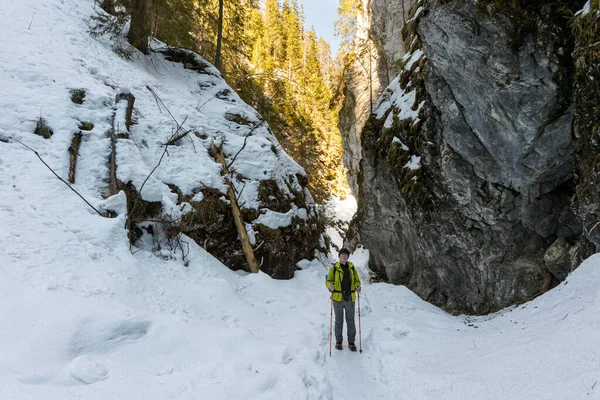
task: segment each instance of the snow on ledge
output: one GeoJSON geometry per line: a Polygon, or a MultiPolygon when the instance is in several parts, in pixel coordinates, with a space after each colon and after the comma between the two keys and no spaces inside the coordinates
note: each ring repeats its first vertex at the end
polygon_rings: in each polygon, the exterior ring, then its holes
{"type": "Polygon", "coordinates": [[[374,113],[377,119],[382,118],[389,109],[393,107],[397,108],[399,110],[398,117],[401,120],[418,118],[419,111],[423,104],[423,102],[418,106],[417,110],[412,111],[412,107],[416,99],[416,91],[414,90],[407,92],[400,88],[400,76],[397,76],[390,84],[379,99],[374,109],[374,113]]]}
{"type": "Polygon", "coordinates": [[[590,13],[591,9],[591,0],[588,0],[584,6],[582,10],[579,11],[574,15],[578,16],[583,17],[590,13]]]}
{"type": "Polygon", "coordinates": [[[420,156],[412,155],[411,158],[411,160],[407,162],[404,166],[404,168],[407,168],[411,170],[416,170],[421,168],[421,164],[420,161],[421,157],[420,156]]]}
{"type": "Polygon", "coordinates": [[[293,217],[297,216],[298,217],[305,220],[308,218],[306,209],[302,208],[292,205],[292,209],[285,213],[276,212],[271,210],[265,209],[267,211],[265,213],[260,215],[253,223],[253,225],[261,224],[271,229],[277,229],[291,225],[293,217]]]}
{"type": "Polygon", "coordinates": [[[404,151],[408,151],[409,150],[408,146],[405,145],[398,137],[394,137],[392,141],[392,143],[398,143],[404,151]]]}

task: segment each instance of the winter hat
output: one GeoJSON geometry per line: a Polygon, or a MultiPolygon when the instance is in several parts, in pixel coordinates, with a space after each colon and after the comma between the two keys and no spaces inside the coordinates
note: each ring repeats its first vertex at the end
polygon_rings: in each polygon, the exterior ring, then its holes
{"type": "Polygon", "coordinates": [[[347,254],[349,257],[350,253],[349,250],[346,248],[341,248],[339,251],[338,256],[342,254],[347,254]]]}

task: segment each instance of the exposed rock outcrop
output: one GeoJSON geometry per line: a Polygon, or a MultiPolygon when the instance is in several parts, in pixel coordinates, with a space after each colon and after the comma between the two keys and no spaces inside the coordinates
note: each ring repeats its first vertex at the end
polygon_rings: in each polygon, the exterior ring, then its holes
{"type": "Polygon", "coordinates": [[[422,297],[451,311],[474,313],[489,312],[535,296],[556,284],[590,250],[580,243],[581,226],[570,205],[575,188],[572,165],[571,119],[573,115],[573,37],[567,22],[558,11],[560,7],[581,8],[581,2],[549,2],[516,8],[512,3],[467,0],[442,2],[433,0],[417,3],[404,29],[404,45],[408,53],[400,61],[401,73],[384,92],[362,132],[362,158],[358,183],[359,209],[351,230],[356,236],[349,240],[361,243],[371,251],[370,267],[384,274],[391,282],[406,285],[422,297]]]}
{"type": "Polygon", "coordinates": [[[343,139],[342,143],[344,151],[343,157],[348,173],[348,181],[352,190],[356,194],[359,190],[357,180],[362,156],[361,137],[363,128],[372,111],[373,106],[382,89],[390,83],[390,79],[394,74],[394,62],[405,53],[402,43],[400,32],[415,0],[401,0],[401,2],[394,2],[387,0],[368,0],[361,3],[357,18],[357,30],[353,46],[356,50],[344,60],[344,75],[342,81],[343,85],[344,101],[339,116],[339,125],[343,139]]]}

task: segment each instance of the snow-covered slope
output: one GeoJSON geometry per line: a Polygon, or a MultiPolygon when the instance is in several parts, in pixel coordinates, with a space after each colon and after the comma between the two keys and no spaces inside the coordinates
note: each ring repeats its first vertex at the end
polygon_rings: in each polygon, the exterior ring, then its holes
{"type": "MultiPolygon", "coordinates": [[[[314,226],[314,215],[303,169],[285,153],[258,113],[243,102],[225,82],[215,68],[196,55],[188,53],[186,65],[160,52],[173,51],[158,41],[152,41],[153,54],[146,57],[135,51],[131,61],[120,58],[111,49],[112,43],[107,37],[93,38],[90,34],[90,18],[94,13],[94,1],[55,0],[42,2],[28,0],[3,2],[0,17],[1,33],[8,39],[0,42],[0,75],[2,82],[0,138],[20,140],[37,151],[65,179],[69,172],[69,150],[74,134],[82,133],[75,175],[75,187],[98,208],[119,208],[118,199],[103,204],[102,195],[109,193],[109,158],[111,154],[110,131],[115,131],[116,178],[123,185],[130,183],[146,201],[157,203],[163,219],[177,221],[203,200],[205,192],[219,190],[224,201],[227,191],[220,164],[208,154],[211,144],[222,145],[238,196],[238,202],[245,212],[248,233],[257,245],[269,239],[266,229],[278,229],[291,225],[308,227],[309,236],[297,233],[293,240],[306,246],[298,254],[288,251],[288,261],[297,261],[313,253],[318,246],[320,233],[314,226]],[[126,125],[127,100],[119,98],[127,93],[135,96],[133,116],[135,125],[126,125]],[[33,134],[40,117],[54,133],[49,140],[33,134]],[[86,90],[82,104],[71,101],[72,90],[86,90]],[[165,142],[183,132],[190,132],[172,145],[165,152],[165,142]],[[272,195],[278,202],[275,207],[268,203],[272,195]],[[201,67],[190,66],[190,59],[201,67]]],[[[23,163],[32,163],[29,174],[42,174],[43,165],[16,142],[2,143],[4,153],[18,154],[23,163]]],[[[276,252],[271,242],[262,247],[265,268],[271,273],[280,271],[283,257],[268,257],[276,252]]],[[[195,239],[219,252],[216,242],[235,241],[236,233],[224,239],[198,229],[195,239]]],[[[147,246],[157,248],[157,235],[147,246]]],[[[285,271],[277,277],[289,277],[285,271]]]]}
{"type": "MultiPolygon", "coordinates": [[[[163,260],[147,250],[130,251],[123,215],[110,219],[98,216],[49,172],[32,153],[13,141],[0,142],[0,400],[141,399],[394,399],[600,399],[600,293],[600,255],[590,258],[556,289],[527,304],[489,316],[477,318],[454,317],[426,303],[405,288],[384,284],[368,284],[367,251],[357,251],[350,257],[360,268],[365,287],[361,299],[362,354],[336,351],[329,357],[330,303],[324,285],[325,267],[316,261],[302,261],[292,281],[276,281],[264,274],[233,272],[191,241],[187,269],[180,259],[163,260]]],[[[0,5],[0,32],[14,40],[0,42],[1,109],[0,136],[20,139],[35,148],[62,176],[67,173],[66,149],[79,121],[97,120],[98,144],[94,145],[91,136],[82,150],[80,179],[75,186],[99,207],[106,152],[101,133],[110,119],[114,90],[103,82],[129,82],[131,91],[145,82],[164,95],[178,89],[186,94],[185,72],[164,61],[155,66],[138,59],[134,65],[112,56],[105,45],[81,34],[94,4],[92,0],[6,1],[0,5]],[[41,109],[55,133],[50,142],[30,134],[41,109]],[[66,87],[87,87],[87,99],[81,107],[71,104],[66,87]]],[[[149,149],[133,151],[143,160],[129,163],[133,171],[151,166],[160,152],[140,119],[133,140],[148,138],[149,149]]],[[[146,95],[137,96],[145,120],[170,127],[168,119],[146,95]]],[[[179,171],[173,153],[147,192],[169,197],[160,180],[179,171]]],[[[198,151],[201,179],[214,179],[212,160],[202,159],[198,151]]],[[[206,119],[198,127],[215,126],[217,118],[206,111],[206,119]]],[[[186,102],[170,109],[185,115],[186,102]]]]}
{"type": "Polygon", "coordinates": [[[74,196],[55,201],[62,189],[49,174],[30,175],[19,158],[3,156],[1,169],[0,294],[0,399],[196,399],[200,398],[307,399],[569,399],[600,398],[598,389],[600,346],[600,255],[590,259],[557,289],[525,305],[490,316],[478,318],[454,317],[424,302],[405,288],[384,284],[366,284],[366,251],[353,254],[351,259],[363,268],[364,291],[361,301],[362,354],[335,351],[329,358],[329,301],[323,284],[325,269],[318,262],[303,262],[293,281],[274,281],[264,274],[233,273],[198,246],[192,246],[188,269],[175,260],[164,261],[145,251],[131,255],[121,219],[103,219],[87,211],[74,196]]]}

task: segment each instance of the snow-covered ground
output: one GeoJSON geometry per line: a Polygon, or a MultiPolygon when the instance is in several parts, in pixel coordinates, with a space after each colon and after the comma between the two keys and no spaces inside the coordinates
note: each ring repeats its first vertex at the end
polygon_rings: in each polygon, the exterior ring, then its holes
{"type": "MultiPolygon", "coordinates": [[[[324,284],[325,266],[316,261],[303,261],[293,280],[278,282],[261,273],[232,272],[191,241],[188,268],[179,259],[164,260],[147,251],[130,251],[122,214],[112,220],[98,216],[42,165],[35,155],[16,143],[0,141],[0,400],[227,399],[478,399],[600,399],[600,255],[592,256],[559,287],[529,303],[488,316],[473,318],[452,316],[420,299],[404,287],[368,283],[367,250],[358,250],[350,258],[360,269],[364,290],[360,299],[362,354],[336,350],[329,356],[330,302],[324,284]]],[[[81,116],[53,120],[52,115],[87,112],[101,122],[107,117],[96,115],[111,91],[93,75],[83,85],[69,80],[112,71],[111,80],[129,79],[132,88],[147,81],[155,85],[167,71],[156,74],[156,66],[139,59],[131,64],[112,55],[82,30],[93,9],[93,0],[4,0],[0,5],[0,32],[6,40],[0,42],[1,113],[0,138],[13,137],[31,144],[62,175],[66,174],[65,144],[81,116]],[[55,94],[68,87],[90,86],[90,109],[71,106],[67,93],[62,100],[55,94]],[[51,142],[26,133],[34,125],[41,107],[56,131],[51,142]],[[76,50],[86,55],[97,54],[93,71],[86,60],[74,57],[76,50]]],[[[98,192],[104,172],[95,170],[107,154],[93,154],[89,146],[77,186],[95,205],[102,205],[98,192]]],[[[160,189],[159,180],[185,166],[166,165],[153,185],[160,189]]],[[[169,75],[169,87],[184,87],[186,74],[169,75]]],[[[351,199],[338,210],[352,210],[351,199]]],[[[151,160],[156,154],[140,153],[151,160]]],[[[132,167],[148,165],[131,161],[132,167]]]]}
{"type": "Polygon", "coordinates": [[[131,255],[121,217],[108,220],[92,213],[44,168],[34,173],[37,163],[25,154],[7,154],[3,147],[0,169],[0,304],[0,399],[196,399],[200,398],[305,399],[600,399],[600,368],[600,256],[592,257],[557,288],[532,302],[490,316],[474,318],[454,317],[419,299],[405,287],[367,283],[367,251],[358,251],[350,257],[361,269],[364,286],[361,307],[362,354],[334,350],[329,358],[329,299],[324,284],[325,267],[317,262],[304,261],[292,281],[274,281],[264,274],[233,273],[197,246],[192,245],[189,268],[175,260],[165,261],[143,250],[131,255]]]}

